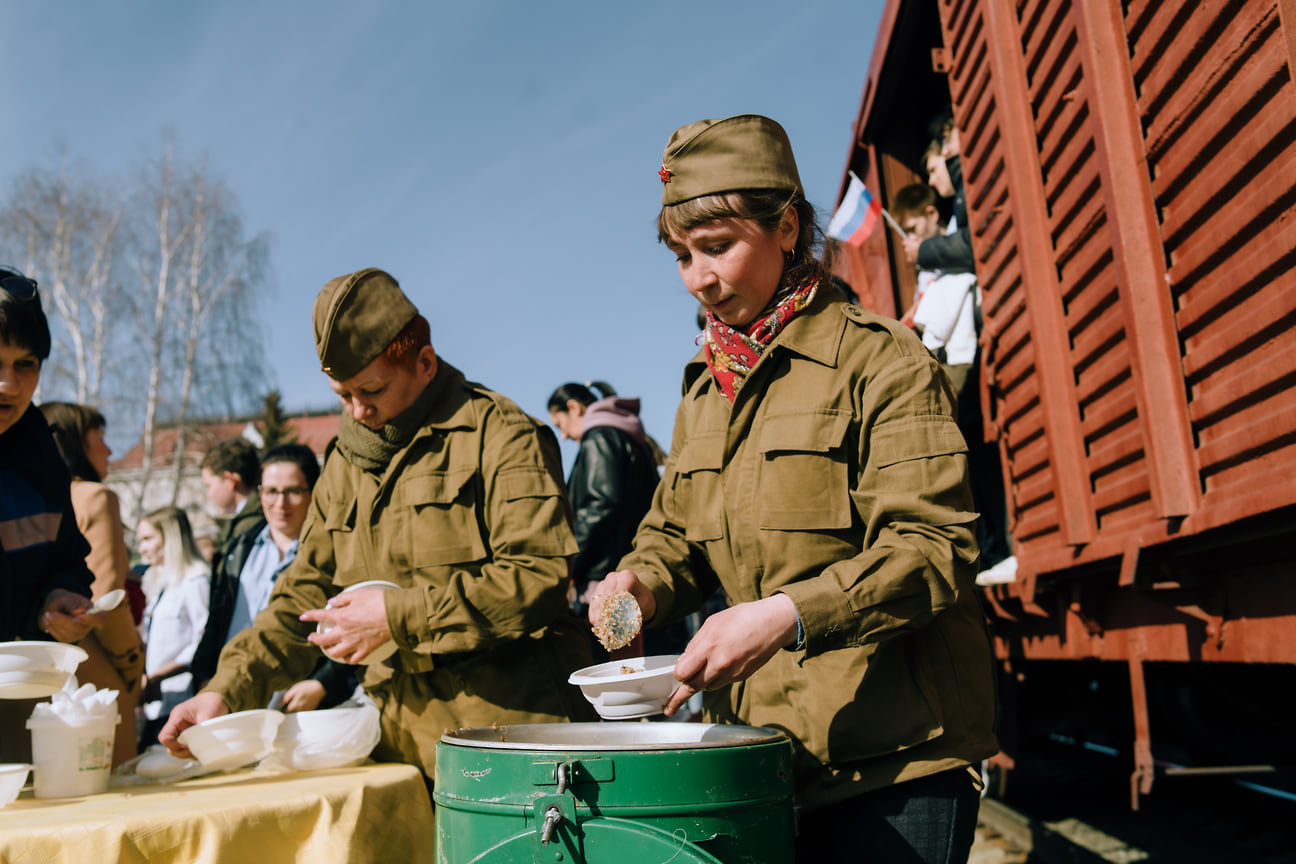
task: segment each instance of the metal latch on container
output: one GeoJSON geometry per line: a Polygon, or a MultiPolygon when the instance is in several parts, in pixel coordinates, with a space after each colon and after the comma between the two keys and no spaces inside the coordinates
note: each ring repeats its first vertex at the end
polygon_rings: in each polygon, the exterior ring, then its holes
{"type": "Polygon", "coordinates": [[[598,758],[598,759],[579,760],[568,762],[532,762],[532,783],[537,786],[558,785],[561,793],[574,784],[593,782],[610,782],[615,778],[614,760],[598,758]]]}
{"type": "Polygon", "coordinates": [[[553,838],[553,834],[558,825],[563,821],[563,814],[561,809],[555,805],[551,805],[546,808],[543,821],[541,824],[540,845],[547,846],[553,838]]]}
{"type": "Polygon", "coordinates": [[[536,836],[536,860],[562,862],[569,854],[573,863],[577,860],[573,855],[577,841],[576,836],[578,832],[575,802],[569,797],[549,795],[538,799],[534,803],[534,812],[536,836]],[[541,857],[541,849],[546,850],[541,857]]]}

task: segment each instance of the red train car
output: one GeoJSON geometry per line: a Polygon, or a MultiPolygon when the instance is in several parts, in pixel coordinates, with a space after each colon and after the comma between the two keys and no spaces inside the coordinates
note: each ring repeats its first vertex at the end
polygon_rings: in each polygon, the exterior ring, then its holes
{"type": "MultiPolygon", "coordinates": [[[[959,133],[975,267],[982,290],[981,393],[986,437],[999,445],[1019,567],[1016,582],[984,589],[1005,681],[1004,748],[1012,756],[1014,709],[1030,692],[1077,699],[1054,681],[1117,681],[1124,694],[1135,803],[1165,763],[1212,771],[1296,764],[1290,702],[1296,653],[1296,87],[1296,2],[1290,0],[1181,3],[1167,0],[888,0],[874,48],[847,165],[885,204],[900,186],[919,180],[929,118],[950,103],[959,133]]],[[[872,309],[893,314],[910,302],[915,278],[891,232],[882,227],[860,248],[836,248],[834,266],[872,309]]]]}

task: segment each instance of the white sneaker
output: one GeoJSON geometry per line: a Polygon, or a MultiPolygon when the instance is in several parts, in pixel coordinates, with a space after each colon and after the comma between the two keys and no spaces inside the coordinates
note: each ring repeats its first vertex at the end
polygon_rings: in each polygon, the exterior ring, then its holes
{"type": "Polygon", "coordinates": [[[1017,560],[1015,556],[1011,556],[1002,560],[978,574],[975,581],[978,586],[986,586],[1010,583],[1015,581],[1017,569],[1017,560]]]}

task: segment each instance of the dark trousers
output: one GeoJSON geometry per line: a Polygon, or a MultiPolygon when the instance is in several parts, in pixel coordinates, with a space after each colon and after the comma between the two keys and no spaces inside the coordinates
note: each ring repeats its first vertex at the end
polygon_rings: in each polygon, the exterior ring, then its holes
{"type": "Polygon", "coordinates": [[[968,370],[966,379],[958,396],[958,424],[968,445],[969,478],[974,503],[980,515],[976,532],[981,555],[981,569],[985,569],[1014,554],[1008,529],[1008,515],[1002,465],[998,441],[984,441],[984,424],[980,398],[980,355],[968,370]]]}
{"type": "Polygon", "coordinates": [[[800,864],[824,862],[884,862],[888,864],[960,864],[967,861],[974,838],[980,798],[968,769],[958,769],[894,785],[799,816],[796,861],[800,864]]]}

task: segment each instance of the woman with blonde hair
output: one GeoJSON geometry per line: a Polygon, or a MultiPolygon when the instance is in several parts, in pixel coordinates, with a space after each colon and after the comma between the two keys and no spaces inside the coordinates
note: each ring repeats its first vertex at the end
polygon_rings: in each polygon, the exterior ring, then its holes
{"type": "Polygon", "coordinates": [[[156,743],[157,733],[165,723],[172,707],[194,695],[190,664],[207,623],[210,598],[210,570],[195,542],[188,517],[184,511],[175,507],[166,507],[148,513],[138,524],[137,537],[140,555],[150,566],[141,579],[147,603],[143,623],[147,653],[143,694],[145,722],[140,748],[156,743]]]}
{"type": "MultiPolygon", "coordinates": [[[[95,576],[92,590],[95,601],[114,590],[126,588],[130,573],[129,556],[117,495],[104,484],[111,450],[104,439],[106,422],[99,410],[75,403],[51,402],[42,404],[40,409],[50,427],[57,448],[71,475],[71,498],[78,528],[91,546],[86,562],[95,576]]],[[[127,602],[104,614],[104,624],[80,643],[90,656],[77,670],[78,680],[118,692],[119,723],[114,742],[114,764],[119,764],[137,755],[137,710],[145,663],[143,646],[127,602]]]]}

